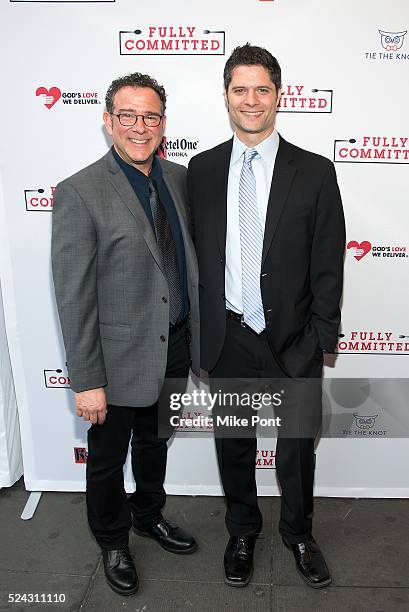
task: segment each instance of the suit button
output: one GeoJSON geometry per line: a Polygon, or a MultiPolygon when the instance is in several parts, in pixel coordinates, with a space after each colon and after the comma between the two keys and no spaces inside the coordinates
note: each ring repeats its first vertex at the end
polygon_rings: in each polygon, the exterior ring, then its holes
{"type": "Polygon", "coordinates": [[[165,342],[166,340],[166,339],[165,335],[161,335],[160,338],[161,342],[165,342]]]}
{"type": "Polygon", "coordinates": [[[168,302],[167,298],[163,296],[162,298],[162,302],[164,303],[167,303],[168,302]]]}

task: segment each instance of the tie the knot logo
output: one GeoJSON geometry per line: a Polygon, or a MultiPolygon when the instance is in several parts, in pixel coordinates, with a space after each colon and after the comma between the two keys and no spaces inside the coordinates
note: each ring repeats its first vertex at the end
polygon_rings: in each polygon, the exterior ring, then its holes
{"type": "Polygon", "coordinates": [[[47,108],[51,109],[60,98],[61,96],[61,90],[57,87],[54,86],[48,89],[43,86],[39,86],[36,91],[36,95],[47,108]]]}
{"type": "Polygon", "coordinates": [[[404,38],[407,32],[408,31],[394,32],[389,32],[378,30],[381,35],[381,41],[382,47],[388,51],[396,51],[403,46],[404,38]]]}
{"type": "Polygon", "coordinates": [[[353,416],[355,420],[356,426],[360,429],[366,430],[373,429],[375,422],[376,419],[378,415],[366,416],[361,416],[357,414],[353,414],[353,416]]]}
{"type": "Polygon", "coordinates": [[[396,62],[406,62],[409,58],[409,53],[402,49],[404,45],[404,40],[407,30],[404,31],[390,32],[378,29],[376,35],[379,42],[379,33],[381,37],[380,44],[381,42],[381,50],[377,50],[365,51],[365,59],[371,61],[396,62]]]}

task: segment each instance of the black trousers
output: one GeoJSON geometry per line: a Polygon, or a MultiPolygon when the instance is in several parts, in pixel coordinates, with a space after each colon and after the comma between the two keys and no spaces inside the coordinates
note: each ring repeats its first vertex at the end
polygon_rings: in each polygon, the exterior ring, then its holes
{"type": "MultiPolygon", "coordinates": [[[[164,486],[167,456],[167,442],[173,431],[168,427],[168,434],[159,436],[158,431],[161,410],[165,410],[165,404],[156,402],[153,406],[135,407],[109,405],[106,419],[103,425],[92,425],[88,432],[88,454],[86,474],[86,495],[88,519],[91,530],[101,548],[108,549],[116,549],[128,546],[129,530],[131,526],[131,510],[138,526],[146,528],[162,520],[162,509],[165,505],[166,497],[164,486]],[[125,492],[123,469],[127,457],[130,440],[132,469],[135,482],[135,492],[128,497],[125,492]]],[[[186,384],[190,363],[186,331],[186,324],[176,331],[169,333],[169,341],[166,374],[166,378],[179,379],[181,387],[186,384]]]]}
{"type": "MultiPolygon", "coordinates": [[[[301,437],[281,435],[279,428],[276,450],[276,470],[282,494],[279,532],[291,543],[303,542],[311,532],[313,503],[313,487],[315,463],[314,446],[314,439],[320,427],[322,411],[321,396],[321,381],[317,379],[315,398],[311,405],[298,407],[291,415],[291,433],[301,431],[302,420],[308,419],[308,434],[301,437]],[[300,423],[294,423],[294,419],[300,419],[300,423]],[[299,408],[304,414],[299,414],[299,408]]],[[[221,478],[226,500],[226,525],[230,535],[239,536],[261,531],[262,526],[262,516],[258,506],[255,468],[257,444],[256,432],[248,437],[227,437],[216,428],[216,448],[221,478]]],[[[213,382],[221,383],[221,379],[239,378],[244,379],[288,379],[274,359],[265,332],[258,336],[235,320],[227,319],[226,339],[218,362],[210,374],[210,387],[213,382]]],[[[285,403],[281,413],[285,421],[285,403]]]]}

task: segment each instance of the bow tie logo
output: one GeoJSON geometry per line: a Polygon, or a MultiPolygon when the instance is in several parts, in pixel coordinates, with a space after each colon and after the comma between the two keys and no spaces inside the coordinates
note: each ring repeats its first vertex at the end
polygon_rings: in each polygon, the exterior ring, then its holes
{"type": "Polygon", "coordinates": [[[396,51],[402,47],[404,42],[404,38],[407,32],[408,31],[393,32],[389,32],[378,30],[381,36],[381,44],[384,49],[388,51],[396,51]]]}
{"type": "Polygon", "coordinates": [[[365,416],[361,416],[355,413],[353,415],[356,425],[359,429],[368,430],[373,428],[375,424],[375,421],[378,415],[365,416]]]}

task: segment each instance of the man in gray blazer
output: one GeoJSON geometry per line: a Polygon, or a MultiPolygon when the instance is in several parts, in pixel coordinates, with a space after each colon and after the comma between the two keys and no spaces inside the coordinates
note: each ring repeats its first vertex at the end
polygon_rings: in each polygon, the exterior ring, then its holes
{"type": "Polygon", "coordinates": [[[185,168],[154,155],[164,135],[166,95],[164,88],[148,75],[135,73],[112,81],[106,96],[105,127],[114,142],[110,151],[99,160],[57,185],[54,195],[52,243],[52,264],[56,298],[66,350],[68,370],[75,397],[77,415],[92,423],[88,433],[87,508],[90,527],[103,552],[105,574],[110,587],[123,595],[134,594],[138,588],[138,578],[128,547],[129,528],[155,540],[166,550],[176,553],[190,553],[198,548],[194,538],[164,518],[162,512],[166,497],[163,485],[165,478],[168,436],[157,432],[161,417],[158,400],[165,378],[186,381],[190,365],[196,374],[199,370],[198,264],[189,233],[186,203],[185,168]],[[128,499],[124,491],[123,470],[130,439],[132,467],[137,489],[128,499]]]}

